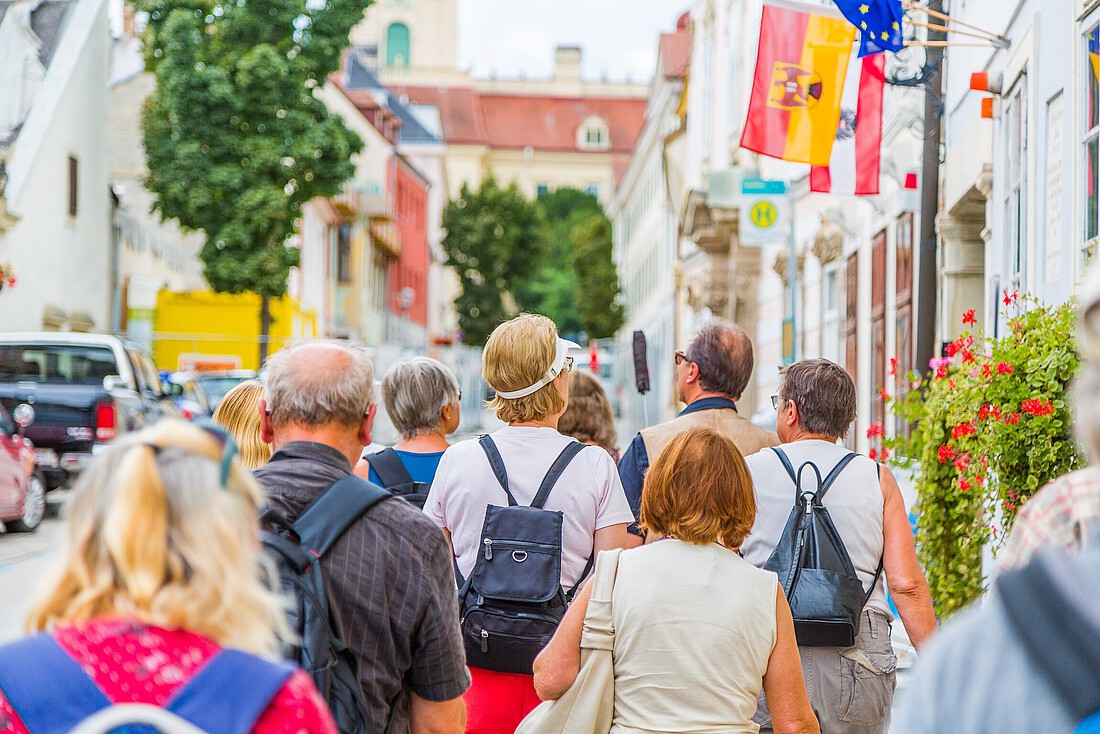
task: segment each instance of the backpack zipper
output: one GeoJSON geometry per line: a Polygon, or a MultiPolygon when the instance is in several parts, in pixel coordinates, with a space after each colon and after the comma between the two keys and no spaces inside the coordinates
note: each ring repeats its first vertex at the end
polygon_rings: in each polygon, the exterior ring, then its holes
{"type": "Polygon", "coordinates": [[[556,554],[560,552],[560,548],[554,545],[524,541],[494,540],[491,538],[483,538],[483,544],[484,556],[485,560],[492,560],[494,547],[499,550],[523,550],[533,552],[539,552],[549,554],[556,554]]]}
{"type": "Polygon", "coordinates": [[[484,628],[482,628],[480,633],[481,639],[481,650],[483,654],[488,654],[488,646],[489,632],[484,628]]]}

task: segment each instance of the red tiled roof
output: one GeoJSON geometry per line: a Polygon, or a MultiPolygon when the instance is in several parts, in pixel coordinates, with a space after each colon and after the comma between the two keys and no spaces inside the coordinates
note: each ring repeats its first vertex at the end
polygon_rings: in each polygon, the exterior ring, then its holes
{"type": "Polygon", "coordinates": [[[598,116],[607,122],[611,145],[609,152],[631,152],[643,124],[647,100],[640,98],[567,98],[544,96],[482,94],[470,88],[454,87],[394,87],[393,91],[418,104],[436,106],[440,111],[445,142],[456,144],[480,144],[495,148],[523,149],[529,146],[537,150],[552,151],[577,151],[577,129],[589,116],[598,116]]]}
{"type": "Polygon", "coordinates": [[[477,92],[471,88],[449,87],[412,87],[390,86],[394,94],[407,96],[410,102],[421,105],[430,105],[439,108],[442,123],[444,140],[449,143],[468,144],[488,144],[488,136],[486,132],[477,92]]]}
{"type": "Polygon", "coordinates": [[[685,28],[680,28],[674,33],[663,33],[660,37],[658,56],[661,74],[667,79],[684,79],[690,63],[691,45],[691,32],[685,28]]]}

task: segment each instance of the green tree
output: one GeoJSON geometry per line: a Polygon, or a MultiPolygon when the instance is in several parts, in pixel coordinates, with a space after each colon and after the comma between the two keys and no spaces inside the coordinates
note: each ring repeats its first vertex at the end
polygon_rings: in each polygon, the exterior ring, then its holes
{"type": "Polygon", "coordinates": [[[176,219],[184,230],[205,232],[207,240],[201,254],[206,279],[214,290],[227,293],[255,292],[261,296],[260,359],[266,358],[270,317],[269,300],[286,294],[288,270],[298,262],[298,251],[285,245],[294,232],[302,204],[313,198],[336,195],[354,172],[350,158],[363,144],[313,93],[337,67],[351,29],[361,20],[370,0],[253,0],[221,4],[212,0],[136,0],[135,7],[150,14],[145,40],[146,66],[156,74],[157,88],[146,104],[142,122],[149,173],[146,185],[154,195],[154,207],[167,219],[176,219]]]}
{"type": "Polygon", "coordinates": [[[502,188],[489,176],[476,191],[463,184],[458,198],[449,202],[443,213],[443,226],[446,232],[442,245],[447,257],[447,265],[457,272],[462,290],[455,303],[464,342],[482,346],[496,325],[516,314],[512,291],[535,267],[541,259],[545,243],[545,224],[541,209],[526,199],[515,184],[502,188]]]}
{"type": "Polygon", "coordinates": [[[577,284],[574,302],[582,328],[590,339],[612,337],[624,324],[623,306],[618,300],[620,292],[617,273],[612,260],[612,233],[611,222],[601,213],[591,215],[572,229],[573,263],[577,284]]]}
{"type": "MultiPolygon", "coordinates": [[[[579,279],[574,241],[576,228],[595,216],[607,221],[598,202],[593,195],[574,188],[564,187],[540,197],[538,201],[547,221],[547,247],[539,265],[527,279],[518,285],[515,292],[517,301],[523,310],[543,314],[554,320],[562,333],[572,335],[588,332],[578,307],[579,279]]],[[[607,265],[611,265],[610,254],[608,250],[607,265]]],[[[617,279],[613,283],[617,296],[617,279]]]]}

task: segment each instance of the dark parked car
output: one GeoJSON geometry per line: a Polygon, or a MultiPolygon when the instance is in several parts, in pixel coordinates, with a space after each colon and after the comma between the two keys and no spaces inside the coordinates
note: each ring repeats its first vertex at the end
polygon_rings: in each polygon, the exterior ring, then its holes
{"type": "Polygon", "coordinates": [[[36,447],[37,459],[50,489],[63,485],[89,462],[94,453],[117,435],[176,412],[162,391],[161,383],[151,360],[140,346],[112,335],[88,333],[33,332],[0,333],[0,404],[12,411],[17,404],[26,403],[35,409],[36,419],[26,433],[36,447]]]}
{"type": "Polygon", "coordinates": [[[32,531],[43,521],[46,505],[46,490],[44,478],[35,465],[35,453],[32,443],[23,437],[22,432],[34,420],[34,411],[25,405],[20,405],[15,412],[22,422],[18,426],[8,411],[0,405],[0,529],[27,532],[32,531]]]}

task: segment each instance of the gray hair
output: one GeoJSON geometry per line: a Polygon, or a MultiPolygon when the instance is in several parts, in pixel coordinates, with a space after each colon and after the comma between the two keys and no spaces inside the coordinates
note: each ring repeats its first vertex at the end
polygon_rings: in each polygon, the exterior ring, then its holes
{"type": "Polygon", "coordinates": [[[845,438],[856,415],[856,399],[854,382],[848,372],[830,360],[818,358],[799,361],[779,369],[782,381],[779,391],[780,398],[794,402],[798,409],[799,425],[805,432],[839,438],[845,438]]]}
{"type": "Polygon", "coordinates": [[[395,362],[386,373],[382,380],[381,392],[386,410],[395,427],[404,438],[411,438],[422,434],[436,432],[441,428],[443,406],[458,403],[460,393],[458,381],[453,371],[443,363],[429,357],[416,357],[409,360],[395,362]]]}
{"type": "Polygon", "coordinates": [[[699,371],[699,384],[706,391],[720,393],[739,400],[747,385],[752,373],[754,362],[751,340],[741,327],[727,320],[717,319],[702,327],[692,339],[686,353],[688,360],[696,364],[699,371]]]}
{"type": "Polygon", "coordinates": [[[345,341],[319,340],[295,345],[281,350],[267,359],[264,386],[265,399],[273,428],[281,428],[293,424],[314,428],[332,424],[348,427],[358,426],[373,402],[374,370],[370,357],[362,347],[345,341]]]}

